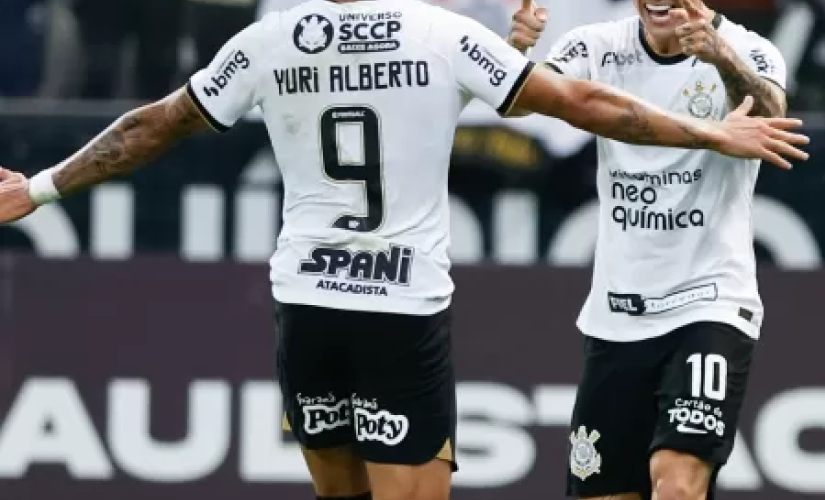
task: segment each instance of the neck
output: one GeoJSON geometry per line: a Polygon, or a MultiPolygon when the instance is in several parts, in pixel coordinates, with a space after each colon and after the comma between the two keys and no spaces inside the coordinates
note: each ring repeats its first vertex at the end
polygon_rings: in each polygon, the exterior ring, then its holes
{"type": "MultiPolygon", "coordinates": [[[[670,57],[683,53],[678,38],[674,35],[670,35],[663,37],[654,37],[646,27],[644,33],[647,42],[651,49],[657,54],[666,57],[670,57]]],[[[708,23],[712,23],[717,13],[706,6],[704,6],[702,10],[703,17],[708,23]]]]}

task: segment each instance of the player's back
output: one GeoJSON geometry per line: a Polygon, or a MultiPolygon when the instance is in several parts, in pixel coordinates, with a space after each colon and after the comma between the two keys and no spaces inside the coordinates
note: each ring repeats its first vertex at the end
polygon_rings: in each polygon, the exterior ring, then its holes
{"type": "Polygon", "coordinates": [[[330,238],[351,237],[350,232],[362,233],[418,247],[419,251],[430,252],[443,243],[446,235],[446,182],[456,120],[465,103],[458,93],[442,37],[438,37],[437,23],[428,14],[436,9],[413,0],[385,0],[343,3],[313,0],[280,14],[278,61],[273,70],[272,95],[262,105],[287,190],[284,215],[286,237],[330,238]],[[347,231],[343,235],[333,236],[331,227],[347,231]]]}
{"type": "Polygon", "coordinates": [[[447,184],[450,155],[459,113],[474,96],[501,110],[508,109],[531,67],[528,61],[485,28],[467,18],[416,0],[378,0],[341,3],[311,0],[289,10],[271,14],[231,40],[208,69],[193,77],[190,91],[218,126],[233,121],[238,110],[258,104],[262,109],[285,185],[284,224],[272,262],[273,292],[278,301],[358,310],[430,314],[447,307],[454,287],[448,273],[449,217],[447,184]],[[209,100],[233,101],[237,104],[210,104],[209,100]],[[221,97],[224,92],[239,93],[240,98],[221,97]]]}

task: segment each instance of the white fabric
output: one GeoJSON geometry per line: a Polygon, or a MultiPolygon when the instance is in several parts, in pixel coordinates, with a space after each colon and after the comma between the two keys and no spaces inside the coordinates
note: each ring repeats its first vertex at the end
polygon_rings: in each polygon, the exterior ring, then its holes
{"type": "MultiPolygon", "coordinates": [[[[758,335],[764,313],[756,282],[752,214],[753,193],[759,169],[759,161],[740,160],[705,151],[635,146],[598,138],[598,192],[600,200],[600,218],[592,287],[577,324],[586,335],[614,341],[635,341],[663,335],[679,327],[697,321],[716,321],[733,325],[755,339],[758,335]]],[[[661,60],[646,49],[640,36],[639,19],[635,16],[618,21],[580,27],[562,37],[547,56],[547,62],[570,76],[608,83],[672,111],[711,120],[721,120],[729,111],[725,87],[716,68],[695,59],[661,60]]],[[[786,79],[783,57],[769,41],[725,19],[717,30],[754,72],[784,87],[786,79]]]]}
{"type": "Polygon", "coordinates": [[[454,133],[461,110],[475,97],[498,109],[514,96],[530,62],[496,35],[469,18],[414,0],[379,0],[345,3],[311,0],[286,11],[272,13],[230,40],[209,66],[192,77],[189,89],[217,129],[229,128],[255,105],[261,108],[285,182],[284,223],[272,264],[273,294],[278,301],[354,310],[422,314],[431,314],[448,307],[453,289],[448,258],[449,230],[447,178],[454,133]]]}

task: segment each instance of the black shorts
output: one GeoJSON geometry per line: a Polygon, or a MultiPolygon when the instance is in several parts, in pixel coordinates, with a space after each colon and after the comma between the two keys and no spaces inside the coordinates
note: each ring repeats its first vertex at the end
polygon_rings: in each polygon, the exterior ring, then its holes
{"type": "Polygon", "coordinates": [[[285,425],[305,449],[322,449],[351,445],[354,451],[366,461],[387,464],[420,465],[437,458],[449,461],[457,471],[454,454],[457,409],[455,376],[451,353],[450,309],[428,316],[360,312],[278,303],[276,307],[276,324],[279,336],[277,360],[279,380],[285,409],[285,425]]]}
{"type": "Polygon", "coordinates": [[[661,337],[636,342],[620,343],[585,337],[585,366],[572,416],[567,487],[567,495],[582,498],[640,492],[643,498],[649,498],[651,490],[649,462],[654,451],[665,449],[691,454],[714,466],[713,483],[719,469],[728,459],[732,451],[738,419],[745,392],[755,341],[732,326],[719,323],[702,322],[688,325],[661,337]]]}

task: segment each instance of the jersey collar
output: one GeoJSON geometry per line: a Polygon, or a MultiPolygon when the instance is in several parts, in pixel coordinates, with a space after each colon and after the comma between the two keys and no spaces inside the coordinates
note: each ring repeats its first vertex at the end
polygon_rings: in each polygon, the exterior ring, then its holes
{"type": "MultiPolygon", "coordinates": [[[[644,27],[640,18],[639,23],[638,35],[643,48],[649,57],[655,62],[661,65],[671,65],[678,64],[687,60],[689,56],[682,54],[671,56],[663,56],[656,53],[649,44],[644,33],[644,27]]],[[[718,29],[724,19],[722,15],[716,12],[712,22],[714,29],[718,29]]]]}

